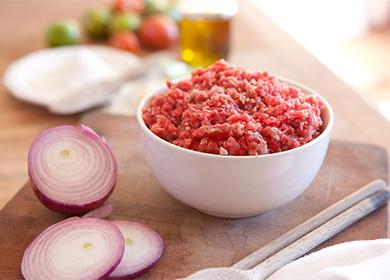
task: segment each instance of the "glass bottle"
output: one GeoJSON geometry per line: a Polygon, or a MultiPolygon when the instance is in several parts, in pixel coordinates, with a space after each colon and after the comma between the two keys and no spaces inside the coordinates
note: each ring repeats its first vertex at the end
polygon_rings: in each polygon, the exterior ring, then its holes
{"type": "Polygon", "coordinates": [[[237,13],[237,4],[235,0],[181,0],[178,4],[178,9],[180,13],[179,25],[180,33],[180,37],[179,41],[181,57],[183,61],[192,66],[207,66],[211,64],[216,60],[227,57],[229,53],[232,18],[237,13]]]}

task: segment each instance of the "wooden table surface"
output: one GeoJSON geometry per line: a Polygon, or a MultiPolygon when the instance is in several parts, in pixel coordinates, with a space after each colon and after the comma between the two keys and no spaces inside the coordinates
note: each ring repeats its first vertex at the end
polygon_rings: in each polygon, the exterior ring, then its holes
{"type": "MultiPolygon", "coordinates": [[[[240,5],[240,11],[236,17],[234,25],[232,54],[229,61],[254,69],[267,70],[303,83],[318,91],[329,100],[335,112],[336,121],[334,130],[333,138],[381,145],[390,151],[390,128],[388,123],[382,116],[351,88],[338,78],[307,51],[278,27],[248,0],[241,0],[240,5]]],[[[42,108],[21,102],[13,98],[0,83],[0,143],[0,208],[12,197],[27,179],[26,166],[26,157],[29,145],[38,132],[47,127],[64,123],[77,123],[79,115],[65,117],[52,115],[42,108]]],[[[13,60],[30,52],[44,47],[44,31],[48,24],[60,18],[72,17],[78,19],[88,7],[96,7],[110,1],[84,0],[20,0],[14,1],[0,0],[0,75],[2,76],[7,65],[13,60]]]]}

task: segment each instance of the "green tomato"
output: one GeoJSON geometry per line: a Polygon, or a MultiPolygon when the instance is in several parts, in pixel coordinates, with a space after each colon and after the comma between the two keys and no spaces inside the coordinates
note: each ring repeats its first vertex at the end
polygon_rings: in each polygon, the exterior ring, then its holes
{"type": "Polygon", "coordinates": [[[84,22],[84,27],[87,33],[91,38],[102,39],[107,38],[108,36],[108,27],[110,20],[111,15],[109,10],[103,9],[93,9],[95,10],[90,10],[84,17],[83,24],[84,22]]]}
{"type": "Polygon", "coordinates": [[[110,30],[111,34],[113,34],[122,31],[134,31],[138,30],[141,24],[141,20],[140,16],[136,13],[129,12],[131,13],[126,13],[114,14],[114,15],[111,20],[110,25],[110,30]]]}
{"type": "Polygon", "coordinates": [[[176,5],[174,5],[168,1],[164,0],[144,0],[146,5],[145,14],[148,15],[160,14],[168,16],[174,19],[174,20],[178,20],[180,16],[179,12],[175,6],[176,5]]]}
{"type": "Polygon", "coordinates": [[[146,14],[150,15],[155,14],[164,14],[165,12],[170,6],[168,2],[163,0],[145,0],[146,8],[146,14]]]}
{"type": "Polygon", "coordinates": [[[50,47],[75,44],[79,43],[80,39],[80,30],[78,25],[76,21],[70,20],[64,20],[53,23],[55,24],[50,25],[47,31],[46,36],[47,42],[50,47]]]}
{"type": "Polygon", "coordinates": [[[164,1],[150,0],[145,0],[146,12],[147,15],[160,14],[162,14],[163,13],[165,8],[166,8],[166,4],[164,1]]]}

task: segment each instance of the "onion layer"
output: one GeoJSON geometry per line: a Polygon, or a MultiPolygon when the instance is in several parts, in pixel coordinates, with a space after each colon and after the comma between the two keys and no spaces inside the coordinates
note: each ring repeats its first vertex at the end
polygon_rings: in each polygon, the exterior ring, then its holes
{"type": "Polygon", "coordinates": [[[33,189],[39,200],[49,208],[60,213],[71,214],[83,214],[102,205],[111,194],[115,186],[117,179],[117,165],[111,149],[106,142],[104,138],[95,133],[92,129],[83,125],[79,126],[63,125],[45,130],[34,140],[30,148],[28,158],[28,170],[33,189]]]}
{"type": "Polygon", "coordinates": [[[99,279],[106,279],[111,272],[117,267],[121,260],[124,252],[124,241],[123,236],[119,229],[112,223],[104,220],[93,218],[76,218],[68,219],[53,225],[42,232],[30,245],[26,250],[23,257],[21,268],[23,276],[27,280],[31,279],[50,280],[54,279],[58,280],[67,279],[67,280],[86,279],[92,280],[99,279]]]}
{"type": "Polygon", "coordinates": [[[131,279],[140,276],[149,270],[161,257],[164,249],[164,244],[162,239],[158,233],[146,225],[138,223],[126,221],[112,221],[120,230],[124,236],[125,244],[125,252],[122,260],[118,266],[110,276],[109,279],[131,279]]]}

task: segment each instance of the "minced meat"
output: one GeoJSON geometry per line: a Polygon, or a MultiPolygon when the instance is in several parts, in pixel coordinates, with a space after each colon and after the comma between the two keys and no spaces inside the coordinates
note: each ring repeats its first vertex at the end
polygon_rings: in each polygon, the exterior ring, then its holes
{"type": "Polygon", "coordinates": [[[160,95],[153,97],[150,103],[143,111],[143,119],[151,131],[158,136],[176,145],[196,151],[224,155],[260,155],[293,149],[311,141],[319,135],[323,123],[320,116],[322,104],[317,96],[305,95],[300,89],[280,81],[274,76],[266,72],[251,72],[221,60],[206,68],[200,68],[193,71],[191,79],[181,81],[177,83],[166,82],[168,89],[160,95]]]}

